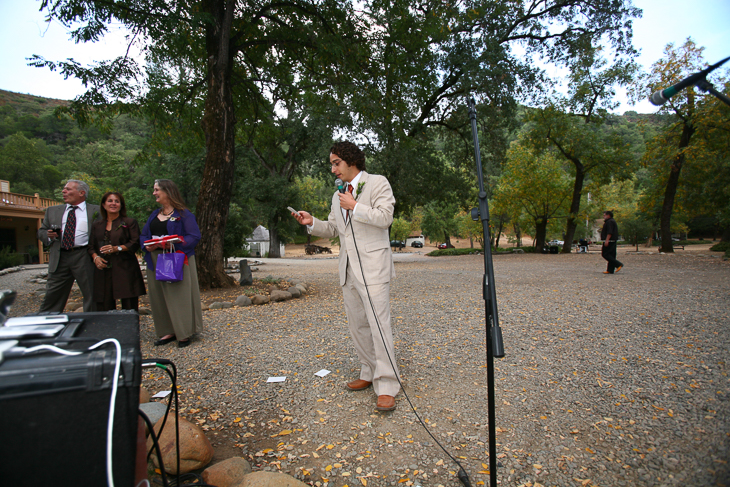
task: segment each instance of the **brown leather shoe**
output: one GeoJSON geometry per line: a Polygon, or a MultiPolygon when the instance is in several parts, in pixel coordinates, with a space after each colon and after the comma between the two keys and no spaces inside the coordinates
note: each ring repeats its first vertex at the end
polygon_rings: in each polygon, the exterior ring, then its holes
{"type": "Polygon", "coordinates": [[[357,391],[366,389],[372,385],[372,382],[366,381],[361,379],[357,379],[357,380],[347,383],[347,388],[353,391],[357,391]]]}
{"type": "Polygon", "coordinates": [[[379,395],[377,400],[376,409],[380,411],[391,411],[396,409],[395,397],[387,395],[379,395]]]}

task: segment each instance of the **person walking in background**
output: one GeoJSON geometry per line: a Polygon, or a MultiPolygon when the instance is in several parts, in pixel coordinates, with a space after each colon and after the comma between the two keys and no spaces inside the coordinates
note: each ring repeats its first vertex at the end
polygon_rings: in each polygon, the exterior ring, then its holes
{"type": "Polygon", "coordinates": [[[155,181],[153,194],[160,208],[153,211],[143,229],[140,238],[140,243],[145,249],[144,257],[147,264],[147,279],[150,301],[155,329],[159,339],[154,342],[155,347],[177,340],[179,348],[189,346],[192,336],[203,329],[202,310],[195,257],[195,249],[201,237],[195,216],[187,209],[179,190],[172,180],[160,179],[155,181]],[[174,244],[176,250],[181,250],[187,257],[187,265],[183,265],[183,280],[174,283],[156,281],[156,262],[163,249],[161,245],[145,246],[144,242],[153,238],[162,237],[168,235],[179,235],[183,241],[174,244]]]}
{"type": "Polygon", "coordinates": [[[99,206],[85,203],[89,193],[89,186],[85,182],[77,180],[68,180],[62,191],[65,204],[52,206],[47,209],[41,226],[37,233],[38,238],[46,245],[50,245],[49,254],[48,276],[45,296],[39,312],[62,312],[66,305],[75,280],[83,296],[83,310],[87,312],[95,310],[93,295],[94,266],[87,250],[89,242],[89,230],[92,223],[99,216],[99,206]]]}
{"type": "Polygon", "coordinates": [[[607,269],[603,274],[612,274],[621,270],[624,265],[616,259],[617,251],[618,229],[617,224],[613,218],[613,212],[608,210],[603,213],[604,221],[604,225],[601,232],[601,239],[603,240],[602,253],[602,257],[608,262],[607,269]]]}
{"type": "Polygon", "coordinates": [[[339,272],[348,324],[361,365],[360,378],[347,384],[349,390],[363,390],[373,385],[377,397],[376,410],[388,411],[396,409],[395,397],[400,390],[391,326],[390,307],[390,281],[395,275],[389,240],[389,228],[392,223],[395,199],[390,185],[386,177],[365,173],[365,156],[355,144],[346,141],[336,143],[330,150],[331,171],[338,178],[347,183],[347,191],[334,193],[328,221],[320,221],[304,211],[293,214],[301,224],[308,226],[308,231],[313,235],[327,238],[340,237],[339,272]]]}
{"type": "Polygon", "coordinates": [[[94,299],[97,311],[116,310],[116,299],[120,300],[122,309],[138,311],[139,296],[146,294],[143,276],[135,253],[140,247],[140,232],[137,220],[127,217],[125,200],[120,192],[107,192],[102,196],[100,210],[102,219],[94,222],[91,228],[88,252],[96,268],[94,278],[94,299]]]}

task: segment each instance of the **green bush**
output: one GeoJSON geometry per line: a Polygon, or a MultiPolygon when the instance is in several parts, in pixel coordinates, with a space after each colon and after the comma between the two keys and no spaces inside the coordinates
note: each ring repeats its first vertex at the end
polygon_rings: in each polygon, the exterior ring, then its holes
{"type": "Polygon", "coordinates": [[[730,250],[730,242],[720,242],[710,247],[711,252],[712,251],[725,252],[727,256],[727,254],[730,250]]]}
{"type": "MultiPolygon", "coordinates": [[[[460,249],[453,248],[449,249],[439,249],[432,251],[426,255],[435,257],[440,256],[469,255],[480,254],[484,251],[480,248],[458,248],[460,249]]],[[[492,254],[498,254],[512,253],[516,249],[511,248],[505,249],[500,248],[496,249],[492,248],[492,254]]],[[[517,247],[527,253],[534,253],[536,249],[532,246],[527,246],[523,247],[517,247]]]]}
{"type": "Polygon", "coordinates": [[[426,255],[431,256],[443,256],[464,255],[468,255],[477,254],[481,253],[481,249],[463,248],[450,248],[446,249],[438,249],[430,252],[426,255]]]}
{"type": "Polygon", "coordinates": [[[8,247],[3,247],[0,251],[0,270],[8,268],[17,266],[23,263],[23,256],[16,253],[8,247]]]}

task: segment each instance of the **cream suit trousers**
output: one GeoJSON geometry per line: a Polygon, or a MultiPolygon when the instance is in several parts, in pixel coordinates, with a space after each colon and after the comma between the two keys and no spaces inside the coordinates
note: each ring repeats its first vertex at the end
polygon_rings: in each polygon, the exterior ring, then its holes
{"type": "Polygon", "coordinates": [[[365,286],[356,279],[352,272],[360,272],[360,268],[354,270],[348,262],[346,282],[342,287],[349,329],[361,364],[360,379],[372,382],[376,395],[385,395],[396,396],[400,390],[400,386],[396,376],[398,372],[393,343],[390,312],[389,291],[390,286],[389,282],[368,286],[369,296],[365,286]],[[377,323],[373,312],[373,307],[377,313],[377,323]],[[372,299],[373,306],[369,305],[372,299]]]}

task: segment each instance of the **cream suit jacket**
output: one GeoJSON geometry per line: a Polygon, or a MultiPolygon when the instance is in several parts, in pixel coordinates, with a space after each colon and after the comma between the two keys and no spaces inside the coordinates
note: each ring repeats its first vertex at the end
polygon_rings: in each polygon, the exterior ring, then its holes
{"type": "MultiPolygon", "coordinates": [[[[389,228],[392,223],[395,200],[390,184],[384,176],[372,175],[362,171],[359,183],[363,189],[356,198],[357,206],[349,224],[346,223],[341,210],[338,192],[333,193],[331,209],[327,222],[314,218],[311,234],[321,237],[330,238],[340,236],[339,273],[341,285],[345,285],[348,261],[352,266],[353,272],[359,282],[370,285],[388,282],[396,276],[389,241],[389,228]],[[365,278],[363,283],[363,273],[365,278]]],[[[356,187],[353,196],[358,192],[356,187]]]]}

